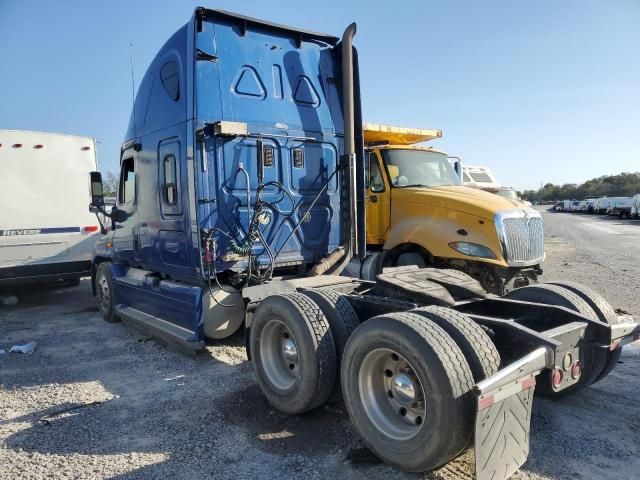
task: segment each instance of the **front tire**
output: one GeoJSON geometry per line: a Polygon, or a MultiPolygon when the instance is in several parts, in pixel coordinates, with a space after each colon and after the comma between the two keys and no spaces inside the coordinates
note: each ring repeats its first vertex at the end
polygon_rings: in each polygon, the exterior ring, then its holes
{"type": "Polygon", "coordinates": [[[471,438],[474,409],[472,390],[474,383],[470,369],[461,350],[446,332],[429,319],[410,313],[393,313],[372,318],[359,326],[349,340],[343,356],[341,371],[344,400],[351,419],[366,444],[379,458],[402,469],[415,472],[430,470],[446,463],[463,451],[471,438]]]}
{"type": "Polygon", "coordinates": [[[99,263],[96,273],[95,283],[98,306],[102,314],[104,320],[111,323],[117,322],[121,319],[115,314],[113,282],[108,262],[99,263]]]}

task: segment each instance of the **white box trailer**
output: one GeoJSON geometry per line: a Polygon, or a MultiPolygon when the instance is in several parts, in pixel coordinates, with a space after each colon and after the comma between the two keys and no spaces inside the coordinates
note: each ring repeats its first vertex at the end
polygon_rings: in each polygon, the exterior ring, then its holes
{"type": "Polygon", "coordinates": [[[87,211],[87,206],[90,202],[88,182],[88,173],[97,169],[95,142],[94,138],[42,132],[10,130],[0,130],[0,286],[7,287],[17,284],[56,281],[64,281],[74,284],[84,275],[89,274],[92,248],[96,237],[100,230],[96,216],[87,211]]]}

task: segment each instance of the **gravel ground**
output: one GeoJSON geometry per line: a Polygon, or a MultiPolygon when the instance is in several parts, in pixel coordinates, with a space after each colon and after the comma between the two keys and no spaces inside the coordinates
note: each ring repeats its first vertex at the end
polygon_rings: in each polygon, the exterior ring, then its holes
{"type": "MultiPolygon", "coordinates": [[[[256,386],[251,365],[247,362],[240,335],[211,345],[194,359],[168,350],[158,343],[119,324],[108,324],[98,315],[86,280],[77,288],[31,290],[22,295],[18,307],[0,307],[0,349],[35,339],[37,346],[33,355],[0,354],[0,478],[108,478],[131,479],[172,478],[260,478],[445,479],[472,478],[473,456],[467,453],[436,472],[413,476],[374,461],[363,448],[340,404],[292,418],[271,409],[256,386]]],[[[606,379],[577,396],[554,402],[538,398],[534,401],[530,458],[513,479],[575,478],[584,479],[638,478],[640,467],[640,345],[626,346],[617,369],[606,379]]],[[[588,217],[545,213],[547,248],[544,279],[569,279],[592,285],[606,295],[615,306],[638,316],[640,224],[588,217]]]]}

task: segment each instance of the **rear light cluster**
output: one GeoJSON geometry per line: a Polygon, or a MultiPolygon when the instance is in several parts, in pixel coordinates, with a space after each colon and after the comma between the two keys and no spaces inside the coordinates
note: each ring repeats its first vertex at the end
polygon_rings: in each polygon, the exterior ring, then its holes
{"type": "Polygon", "coordinates": [[[581,364],[579,360],[573,360],[571,353],[566,353],[563,361],[562,368],[554,369],[551,375],[551,379],[553,387],[556,390],[560,388],[565,377],[565,375],[570,375],[573,380],[578,380],[581,375],[582,369],[581,364]]]}
{"type": "Polygon", "coordinates": [[[81,231],[86,234],[89,233],[97,232],[98,230],[98,226],[92,225],[93,226],[88,226],[82,227],[81,231]]]}

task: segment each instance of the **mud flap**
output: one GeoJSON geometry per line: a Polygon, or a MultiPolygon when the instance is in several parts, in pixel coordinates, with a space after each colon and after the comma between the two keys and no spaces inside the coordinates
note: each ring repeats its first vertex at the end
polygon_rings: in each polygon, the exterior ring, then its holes
{"type": "Polygon", "coordinates": [[[531,374],[496,390],[477,396],[477,411],[475,429],[475,438],[476,480],[500,480],[507,479],[516,472],[528,457],[531,415],[535,382],[535,375],[531,374]]]}

